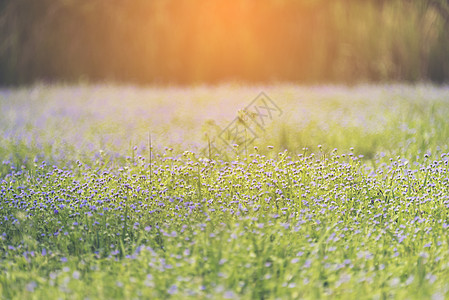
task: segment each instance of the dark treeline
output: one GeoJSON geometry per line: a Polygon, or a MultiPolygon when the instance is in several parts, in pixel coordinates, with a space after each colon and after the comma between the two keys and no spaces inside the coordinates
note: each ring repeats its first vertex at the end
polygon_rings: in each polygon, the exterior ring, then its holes
{"type": "Polygon", "coordinates": [[[184,84],[233,80],[242,80],[247,82],[290,81],[303,83],[332,82],[338,83],[429,80],[437,82],[449,82],[449,0],[391,0],[387,1],[357,0],[166,0],[0,0],[0,85],[25,84],[43,80],[73,82],[81,80],[144,83],[175,83],[184,84]]]}

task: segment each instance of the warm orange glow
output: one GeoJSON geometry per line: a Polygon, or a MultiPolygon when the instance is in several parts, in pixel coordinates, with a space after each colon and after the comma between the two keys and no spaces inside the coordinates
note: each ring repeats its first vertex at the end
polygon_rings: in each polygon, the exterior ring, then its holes
{"type": "Polygon", "coordinates": [[[0,44],[0,82],[8,75],[22,82],[35,78],[50,79],[76,79],[111,80],[150,83],[194,83],[236,80],[267,82],[273,80],[303,82],[399,79],[414,80],[430,77],[443,79],[449,76],[449,47],[444,17],[434,8],[408,1],[305,0],[134,0],[48,1],[47,5],[38,5],[29,0],[18,2],[11,1],[3,13],[5,22],[9,27],[0,32],[0,40],[7,41],[0,44]]]}

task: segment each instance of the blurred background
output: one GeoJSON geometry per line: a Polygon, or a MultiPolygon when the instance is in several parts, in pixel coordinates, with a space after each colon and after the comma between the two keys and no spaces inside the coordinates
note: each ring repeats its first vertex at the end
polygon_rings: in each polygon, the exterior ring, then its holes
{"type": "Polygon", "coordinates": [[[37,81],[78,82],[109,82],[143,84],[191,84],[235,81],[252,83],[277,82],[292,82],[306,84],[326,82],[350,84],[364,82],[405,82],[428,81],[439,83],[449,82],[449,1],[445,0],[247,0],[48,0],[1,0],[0,5],[0,85],[16,85],[33,83],[37,81]]]}

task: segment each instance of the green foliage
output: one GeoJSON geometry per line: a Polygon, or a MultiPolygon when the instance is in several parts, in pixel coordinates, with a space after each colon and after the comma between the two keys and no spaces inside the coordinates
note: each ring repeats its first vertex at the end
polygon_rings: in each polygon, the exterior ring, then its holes
{"type": "Polygon", "coordinates": [[[310,299],[328,297],[343,299],[358,297],[426,298],[437,295],[447,295],[444,282],[448,275],[447,215],[446,210],[447,158],[425,157],[413,160],[377,158],[377,169],[367,169],[353,153],[341,154],[334,150],[325,156],[320,153],[290,157],[286,151],[273,160],[260,155],[251,155],[249,159],[229,163],[191,160],[194,155],[187,153],[181,158],[168,157],[152,163],[153,181],[148,180],[150,169],[143,159],[105,171],[80,164],[64,169],[39,164],[28,169],[29,173],[13,172],[0,185],[2,190],[0,279],[2,296],[9,299],[64,297],[69,294],[76,298],[111,299],[134,298],[235,298],[250,299],[303,298],[310,299]],[[17,202],[19,190],[26,197],[26,201],[17,202]],[[201,197],[196,192],[200,181],[201,197]]]}
{"type": "Polygon", "coordinates": [[[449,275],[448,198],[449,174],[447,88],[394,86],[345,88],[333,87],[302,88],[291,86],[265,87],[265,91],[284,111],[283,119],[275,120],[256,142],[257,148],[229,161],[211,160],[191,151],[193,142],[205,142],[201,129],[212,135],[221,125],[223,116],[232,116],[255,88],[226,86],[213,88],[169,89],[139,89],[107,86],[77,87],[36,86],[32,89],[0,90],[0,297],[6,299],[321,299],[385,298],[420,299],[449,297],[447,279],[449,275]],[[171,140],[179,131],[190,140],[171,140]],[[147,141],[149,126],[152,140],[147,141]],[[141,145],[151,145],[151,152],[141,145]],[[186,133],[185,128],[199,134],[186,133]]]}
{"type": "Polygon", "coordinates": [[[415,1],[398,0],[386,1],[301,0],[295,1],[264,0],[260,1],[248,0],[231,1],[216,0],[120,1],[96,0],[83,1],[49,0],[37,2],[30,0],[7,0],[0,3],[0,84],[18,84],[46,80],[78,82],[108,80],[122,82],[153,83],[185,83],[214,82],[226,80],[244,80],[250,82],[264,82],[274,80],[308,82],[412,81],[427,80],[446,82],[449,77],[449,11],[447,1],[439,0],[415,1]]]}

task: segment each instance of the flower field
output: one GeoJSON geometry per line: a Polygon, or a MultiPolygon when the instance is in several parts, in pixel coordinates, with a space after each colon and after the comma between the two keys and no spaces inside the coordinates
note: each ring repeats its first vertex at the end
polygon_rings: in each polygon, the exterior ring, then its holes
{"type": "Polygon", "coordinates": [[[0,299],[365,299],[449,299],[449,121],[449,91],[447,87],[398,85],[343,87],[333,86],[299,87],[291,85],[252,87],[234,85],[182,88],[147,88],[108,86],[53,86],[38,85],[29,88],[0,90],[0,299]],[[262,90],[282,109],[282,115],[257,132],[257,137],[251,145],[235,145],[239,152],[229,151],[229,160],[219,156],[202,155],[201,151],[262,90]]]}

